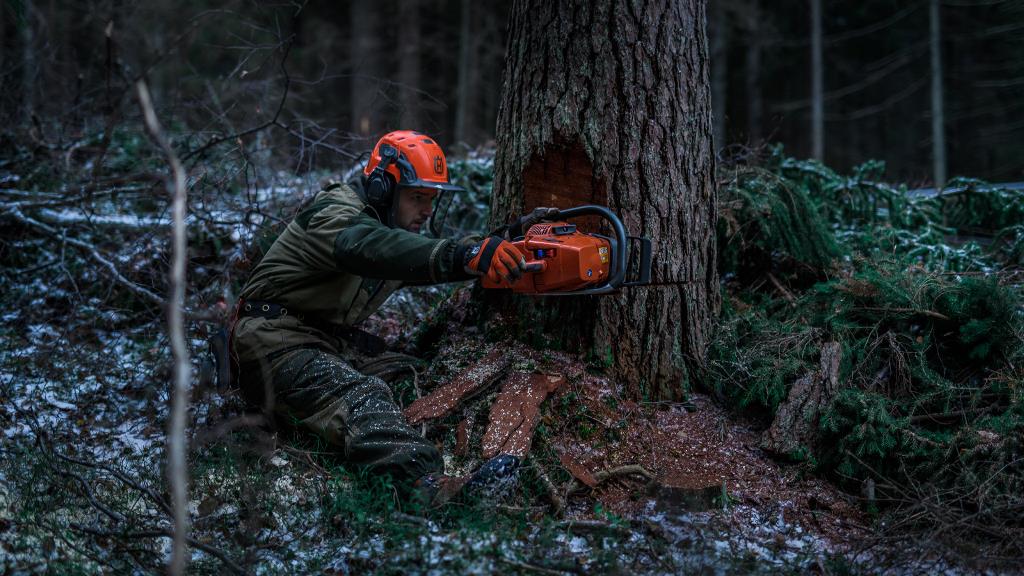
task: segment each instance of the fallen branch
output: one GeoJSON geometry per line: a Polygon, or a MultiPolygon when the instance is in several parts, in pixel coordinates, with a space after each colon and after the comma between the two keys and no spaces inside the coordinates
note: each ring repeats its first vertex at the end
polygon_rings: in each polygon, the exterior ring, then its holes
{"type": "Polygon", "coordinates": [[[632,529],[627,526],[619,526],[604,521],[596,520],[567,520],[557,524],[558,527],[567,531],[586,532],[604,532],[624,534],[632,534],[632,529]]]}
{"type": "MultiPolygon", "coordinates": [[[[164,537],[174,539],[174,535],[171,530],[163,529],[129,532],[122,532],[102,530],[77,523],[69,523],[70,528],[99,537],[112,538],[135,539],[164,537]]],[[[232,572],[236,574],[245,574],[246,572],[225,553],[217,548],[190,537],[185,539],[189,545],[211,555],[219,560],[232,572]]]]}
{"type": "Polygon", "coordinates": [[[594,473],[593,476],[598,485],[612,479],[632,475],[639,475],[645,477],[648,482],[655,482],[655,476],[640,465],[625,465],[619,467],[605,470],[594,473]]]}
{"type": "Polygon", "coordinates": [[[925,316],[945,321],[950,321],[951,319],[947,316],[938,312],[930,310],[911,308],[899,308],[877,307],[858,307],[855,309],[875,312],[901,314],[912,314],[925,316]]]}
{"type": "Polygon", "coordinates": [[[549,499],[554,507],[554,513],[556,516],[561,515],[564,510],[566,505],[565,498],[563,498],[555,484],[551,481],[549,476],[543,468],[535,460],[534,468],[538,476],[545,488],[549,499]]]}
{"type": "Polygon", "coordinates": [[[571,570],[566,568],[550,568],[542,566],[509,559],[503,557],[499,557],[498,560],[509,565],[524,570],[544,574],[562,575],[568,573],[583,573],[580,571],[575,569],[571,570]]]}
{"type": "Polygon", "coordinates": [[[39,230],[46,234],[69,244],[83,251],[108,271],[115,281],[127,288],[137,295],[158,305],[164,305],[164,299],[148,289],[134,282],[122,275],[111,261],[102,256],[94,245],[75,238],[66,236],[63,231],[23,214],[19,208],[15,207],[6,212],[15,220],[39,230]]]}

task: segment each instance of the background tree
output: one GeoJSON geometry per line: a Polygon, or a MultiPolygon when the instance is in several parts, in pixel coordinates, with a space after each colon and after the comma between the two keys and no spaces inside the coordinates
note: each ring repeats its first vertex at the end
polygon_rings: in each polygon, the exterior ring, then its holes
{"type": "Polygon", "coordinates": [[[931,118],[933,159],[933,178],[936,188],[942,187],[945,183],[946,177],[946,165],[943,88],[942,73],[941,28],[940,23],[941,19],[940,4],[939,0],[930,0],[929,9],[929,47],[931,78],[931,118]]]}
{"type": "Polygon", "coordinates": [[[824,161],[824,68],[824,58],[822,42],[822,0],[810,0],[811,10],[811,21],[812,79],[811,95],[812,101],[812,155],[816,160],[824,161]]]}
{"type": "Polygon", "coordinates": [[[714,234],[716,216],[708,58],[704,0],[646,0],[641,2],[520,0],[513,5],[503,95],[498,117],[492,223],[499,223],[532,207],[601,204],[621,215],[628,230],[651,237],[654,243],[652,286],[596,299],[545,300],[536,304],[542,314],[552,312],[543,332],[570,348],[591,349],[601,357],[610,356],[612,372],[626,382],[632,397],[679,398],[693,369],[702,364],[712,319],[719,303],[714,234]]]}

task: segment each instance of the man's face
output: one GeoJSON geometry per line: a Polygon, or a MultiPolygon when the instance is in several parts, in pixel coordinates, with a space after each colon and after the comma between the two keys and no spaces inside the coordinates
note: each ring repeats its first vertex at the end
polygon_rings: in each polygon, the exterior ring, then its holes
{"type": "Polygon", "coordinates": [[[396,226],[412,232],[419,232],[425,221],[431,216],[433,209],[433,201],[438,192],[434,190],[419,188],[401,188],[399,192],[398,203],[396,211],[396,226]]]}

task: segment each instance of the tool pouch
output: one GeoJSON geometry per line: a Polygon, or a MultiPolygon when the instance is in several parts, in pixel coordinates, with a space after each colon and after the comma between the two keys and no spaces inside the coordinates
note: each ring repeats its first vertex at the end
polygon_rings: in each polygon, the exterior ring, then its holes
{"type": "Polygon", "coordinates": [[[230,332],[227,326],[222,326],[218,327],[212,332],[208,341],[210,355],[213,359],[217,389],[222,394],[234,387],[234,371],[231,364],[229,341],[230,332]]]}

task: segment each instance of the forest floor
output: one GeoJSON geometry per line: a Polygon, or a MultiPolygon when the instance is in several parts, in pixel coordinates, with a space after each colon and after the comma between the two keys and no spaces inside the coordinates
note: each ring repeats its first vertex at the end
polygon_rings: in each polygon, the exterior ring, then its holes
{"type": "MultiPolygon", "coordinates": [[[[934,573],[936,565],[871,538],[870,521],[855,499],[797,466],[779,464],[759,449],[760,432],[698,393],[682,404],[639,404],[622,399],[619,388],[581,360],[562,354],[545,354],[540,366],[528,362],[519,369],[567,375],[567,382],[546,401],[520,481],[521,491],[496,503],[456,504],[425,518],[404,512],[387,487],[350,473],[306,438],[245,426],[238,399],[200,381],[192,395],[192,536],[208,550],[193,549],[193,568],[199,572],[220,572],[225,566],[258,573],[416,573],[577,573],[614,570],[645,573],[862,572],[884,565],[903,573],[934,573]],[[602,478],[601,472],[637,465],[652,476],[628,473],[602,478]]],[[[5,312],[0,360],[0,436],[4,447],[0,475],[0,565],[5,573],[23,573],[158,570],[168,546],[162,475],[167,391],[154,383],[166,379],[165,345],[158,320],[146,322],[81,308],[69,314],[48,306],[62,295],[37,281],[38,297],[30,308],[5,312]]],[[[430,427],[428,434],[444,448],[452,473],[470,469],[482,460],[475,454],[495,393],[491,389],[430,427]],[[469,447],[458,447],[457,421],[470,418],[469,447]]],[[[490,344],[471,330],[447,333],[417,386],[426,393],[459,374],[490,344]]],[[[407,339],[443,291],[420,289],[397,299],[367,324],[396,344],[407,339]]],[[[398,384],[397,395],[410,399],[410,381],[398,384]]],[[[191,343],[200,359],[204,342],[191,343]]]]}

